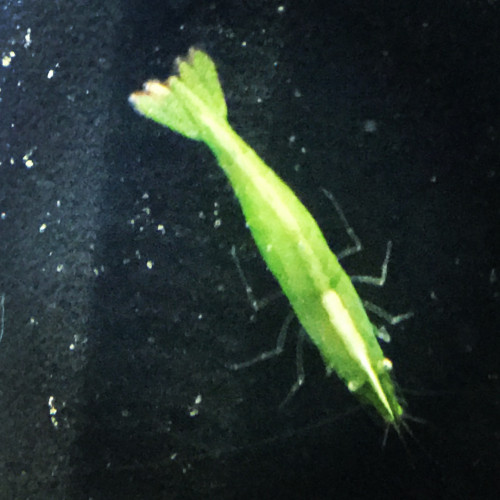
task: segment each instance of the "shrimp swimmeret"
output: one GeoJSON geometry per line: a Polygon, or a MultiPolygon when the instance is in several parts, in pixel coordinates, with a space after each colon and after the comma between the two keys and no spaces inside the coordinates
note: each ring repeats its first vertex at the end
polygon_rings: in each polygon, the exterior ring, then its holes
{"type": "Polygon", "coordinates": [[[403,424],[403,409],[397,397],[391,375],[392,362],[384,356],[376,337],[376,328],[370,321],[363,305],[350,279],[329,247],[316,221],[294,193],[233,129],[227,121],[227,108],[214,63],[208,55],[192,47],[187,57],[177,59],[178,75],[171,76],[164,82],[153,80],[146,82],[143,90],[130,94],[129,101],[139,113],[189,138],[202,141],[211,149],[229,180],[239,201],[248,226],[264,260],[282,288],[302,326],[319,350],[329,373],[335,371],[353,394],[373,407],[385,422],[399,433],[403,424]]]}

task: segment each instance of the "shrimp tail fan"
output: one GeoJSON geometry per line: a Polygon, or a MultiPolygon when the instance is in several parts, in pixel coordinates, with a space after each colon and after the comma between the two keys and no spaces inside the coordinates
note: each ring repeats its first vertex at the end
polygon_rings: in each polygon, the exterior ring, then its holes
{"type": "Polygon", "coordinates": [[[204,118],[215,119],[227,121],[227,109],[223,93],[214,63],[207,54],[195,48],[191,48],[186,58],[176,58],[177,74],[162,82],[158,80],[149,80],[144,85],[143,90],[135,92],[130,95],[129,100],[135,109],[141,114],[189,138],[196,140],[203,140],[207,124],[204,118]]]}

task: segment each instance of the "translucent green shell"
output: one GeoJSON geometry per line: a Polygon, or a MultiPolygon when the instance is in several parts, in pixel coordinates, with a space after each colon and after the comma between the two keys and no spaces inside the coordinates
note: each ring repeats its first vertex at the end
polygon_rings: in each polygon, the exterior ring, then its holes
{"type": "Polygon", "coordinates": [[[335,371],[353,394],[373,406],[386,423],[392,424],[399,432],[403,410],[397,399],[390,373],[392,364],[383,354],[375,335],[375,329],[368,318],[361,301],[349,278],[330,249],[317,223],[292,191],[235,132],[227,121],[227,108],[214,63],[207,54],[192,47],[186,59],[177,59],[179,76],[170,76],[165,82],[149,81],[144,86],[144,90],[133,93],[129,100],[138,112],[189,138],[202,141],[211,149],[228,178],[240,203],[248,226],[264,260],[278,281],[302,325],[322,355],[328,371],[335,371]]]}

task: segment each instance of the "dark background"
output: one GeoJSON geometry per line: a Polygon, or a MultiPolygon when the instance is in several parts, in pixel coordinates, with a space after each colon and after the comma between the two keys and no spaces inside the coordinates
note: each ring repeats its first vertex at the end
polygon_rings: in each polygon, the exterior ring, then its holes
{"type": "Polygon", "coordinates": [[[0,50],[5,57],[0,72],[0,294],[5,294],[5,325],[0,347],[0,499],[381,498],[497,498],[499,469],[498,316],[498,178],[500,127],[499,4],[495,1],[297,1],[281,3],[266,1],[27,1],[5,1],[0,12],[0,50]],[[347,237],[320,187],[335,193],[366,249],[344,263],[349,274],[377,274],[389,238],[394,244],[388,281],[384,289],[359,288],[362,295],[394,313],[414,311],[414,319],[391,329],[392,342],[385,346],[411,417],[406,445],[391,431],[383,447],[384,428],[370,411],[360,406],[335,377],[325,378],[322,361],[313,347],[305,350],[306,384],[285,408],[278,408],[295,378],[295,323],[284,354],[278,359],[233,373],[224,365],[247,359],[272,346],[288,308],[280,298],[254,317],[228,250],[236,244],[244,271],[260,297],[278,289],[257,254],[231,190],[208,150],[134,114],[126,98],[148,78],[169,76],[173,60],[194,45],[206,50],[217,63],[233,126],[298,194],[318,220],[335,252],[347,246],[347,237]],[[374,133],[364,130],[368,119],[377,123],[374,133]]]}

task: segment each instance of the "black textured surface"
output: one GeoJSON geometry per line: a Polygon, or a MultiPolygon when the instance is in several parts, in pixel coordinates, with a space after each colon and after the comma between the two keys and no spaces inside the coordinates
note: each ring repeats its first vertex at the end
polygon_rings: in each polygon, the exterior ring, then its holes
{"type": "Polygon", "coordinates": [[[418,2],[406,7],[397,2],[286,2],[281,13],[276,2],[110,1],[39,2],[5,1],[0,11],[0,119],[0,293],[5,295],[5,325],[0,347],[0,499],[381,498],[496,498],[498,475],[498,179],[500,123],[499,7],[497,1],[418,2]],[[414,319],[391,330],[393,341],[384,348],[392,359],[410,414],[426,422],[409,424],[415,436],[404,445],[392,434],[382,449],[383,431],[333,377],[327,380],[315,349],[306,349],[306,385],[282,411],[278,408],[294,378],[293,334],[286,353],[279,359],[234,374],[224,364],[249,358],[272,344],[288,309],[282,299],[260,312],[254,321],[228,250],[235,243],[244,268],[261,296],[276,289],[257,256],[225,178],[203,146],[179,137],[133,114],[126,97],[148,78],[169,76],[173,59],[195,44],[217,60],[232,124],[296,191],[317,218],[336,251],[347,243],[320,186],[335,193],[366,248],[345,265],[354,275],[375,273],[389,238],[395,242],[388,283],[383,290],[362,290],[362,295],[394,312],[415,311],[414,319]],[[374,132],[365,131],[368,119],[377,126],[374,132]]]}

